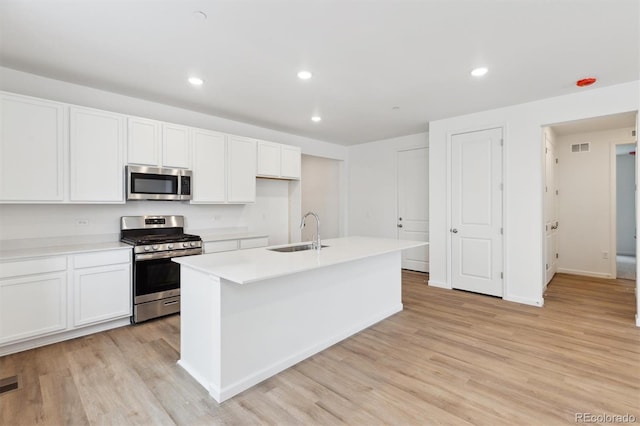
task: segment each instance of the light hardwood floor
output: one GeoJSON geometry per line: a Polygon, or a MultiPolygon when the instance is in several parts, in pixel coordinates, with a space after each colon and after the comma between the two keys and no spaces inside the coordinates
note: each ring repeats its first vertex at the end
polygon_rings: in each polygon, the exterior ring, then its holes
{"type": "Polygon", "coordinates": [[[470,293],[427,287],[425,274],[403,272],[404,311],[312,357],[220,405],[210,398],[204,389],[175,364],[179,357],[179,316],[175,316],[81,338],[0,358],[0,378],[18,374],[22,388],[0,395],[0,425],[65,424],[151,425],[260,424],[290,425],[383,424],[397,425],[464,424],[491,425],[536,425],[575,424],[576,413],[633,415],[640,423],[640,330],[634,326],[635,303],[634,282],[558,275],[547,289],[544,308],[530,307],[470,293]]]}

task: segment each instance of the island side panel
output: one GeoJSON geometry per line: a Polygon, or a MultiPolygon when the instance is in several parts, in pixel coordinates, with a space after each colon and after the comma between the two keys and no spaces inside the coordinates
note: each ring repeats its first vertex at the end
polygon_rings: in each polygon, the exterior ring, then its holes
{"type": "Polygon", "coordinates": [[[220,341],[221,337],[220,320],[221,311],[220,278],[181,265],[181,343],[179,364],[202,385],[206,388],[215,399],[219,400],[221,374],[220,369],[221,360],[220,355],[220,341]]]}
{"type": "Polygon", "coordinates": [[[401,256],[399,251],[272,279],[243,285],[221,280],[222,301],[221,384],[221,402],[275,374],[401,310],[401,256]]]}

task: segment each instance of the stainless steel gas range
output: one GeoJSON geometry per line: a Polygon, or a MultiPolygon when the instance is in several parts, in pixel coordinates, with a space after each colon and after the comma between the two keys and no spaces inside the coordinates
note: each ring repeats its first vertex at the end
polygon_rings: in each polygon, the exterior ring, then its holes
{"type": "Polygon", "coordinates": [[[131,322],[136,323],[154,318],[180,312],[180,265],[171,261],[171,258],[185,256],[202,254],[202,240],[198,235],[184,234],[184,216],[123,216],[121,220],[121,241],[133,245],[133,316],[131,322]]]}

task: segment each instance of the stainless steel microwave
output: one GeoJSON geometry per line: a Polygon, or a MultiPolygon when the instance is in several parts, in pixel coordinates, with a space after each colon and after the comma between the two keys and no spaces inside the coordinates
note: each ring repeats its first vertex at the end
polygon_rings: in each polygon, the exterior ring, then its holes
{"type": "Polygon", "coordinates": [[[142,166],[129,165],[125,167],[127,200],[191,200],[192,174],[191,170],[168,168],[162,168],[142,166]]]}

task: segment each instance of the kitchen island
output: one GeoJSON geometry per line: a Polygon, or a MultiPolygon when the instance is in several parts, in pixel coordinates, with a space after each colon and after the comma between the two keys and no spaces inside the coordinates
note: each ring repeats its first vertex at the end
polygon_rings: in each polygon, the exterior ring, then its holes
{"type": "Polygon", "coordinates": [[[178,363],[207,389],[216,401],[221,402],[340,341],[402,310],[401,291],[401,250],[428,244],[424,242],[358,237],[323,240],[324,249],[292,252],[279,252],[266,248],[174,258],[181,266],[181,357],[178,363]]]}

